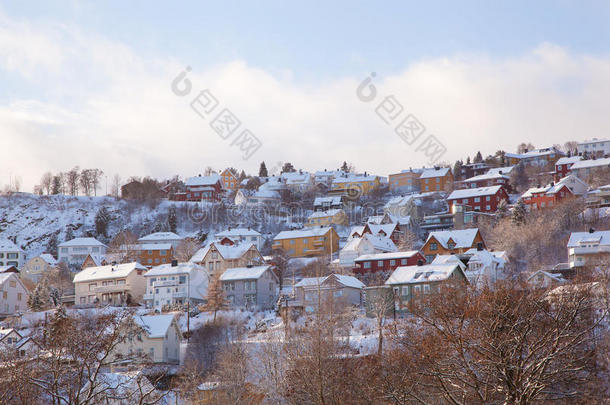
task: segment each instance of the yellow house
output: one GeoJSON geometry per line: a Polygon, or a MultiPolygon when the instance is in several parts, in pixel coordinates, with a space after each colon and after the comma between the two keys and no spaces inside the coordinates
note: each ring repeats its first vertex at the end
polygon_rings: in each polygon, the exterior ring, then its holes
{"type": "Polygon", "coordinates": [[[319,256],[331,254],[338,252],[339,248],[339,237],[335,230],[331,227],[316,228],[286,231],[281,232],[274,238],[273,249],[276,250],[283,249],[290,257],[302,257],[319,256]]]}
{"type": "Polygon", "coordinates": [[[338,225],[347,225],[348,223],[346,214],[344,210],[340,209],[331,209],[326,211],[317,211],[311,214],[308,218],[307,223],[304,224],[308,227],[338,225]]]}
{"type": "Polygon", "coordinates": [[[182,334],[174,314],[161,315],[134,316],[134,323],[143,329],[142,330],[126,336],[124,341],[117,345],[114,352],[115,358],[120,359],[137,359],[142,362],[159,363],[179,363],[180,357],[180,345],[182,334]]]}
{"type": "Polygon", "coordinates": [[[227,168],[220,174],[222,183],[224,189],[233,191],[238,189],[239,185],[239,181],[237,175],[227,168]]]}
{"type": "Polygon", "coordinates": [[[411,169],[403,170],[399,173],[389,174],[388,179],[389,187],[390,191],[394,191],[413,192],[420,190],[420,183],[419,179],[424,169],[411,169]]]}
{"type": "Polygon", "coordinates": [[[367,195],[374,189],[380,185],[380,180],[378,176],[368,175],[366,173],[363,175],[357,175],[349,174],[333,179],[331,186],[331,188],[328,193],[330,195],[367,195]]]}

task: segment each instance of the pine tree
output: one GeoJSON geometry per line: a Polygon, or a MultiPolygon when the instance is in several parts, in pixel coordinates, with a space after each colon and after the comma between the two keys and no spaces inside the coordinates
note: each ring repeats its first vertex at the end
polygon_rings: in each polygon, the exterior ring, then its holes
{"type": "Polygon", "coordinates": [[[111,218],[109,213],[106,207],[101,207],[98,211],[95,217],[95,222],[96,232],[98,236],[102,235],[107,238],[107,232],[109,223],[111,218]]]}
{"type": "Polygon", "coordinates": [[[454,165],[453,169],[453,173],[455,178],[455,180],[457,180],[461,179],[461,175],[462,171],[463,163],[461,160],[457,160],[454,165]]]}
{"type": "Polygon", "coordinates": [[[58,253],[58,240],[57,235],[58,234],[54,233],[49,237],[46,248],[47,253],[49,253],[55,257],[57,257],[58,253]]]}
{"type": "Polygon", "coordinates": [[[208,287],[208,293],[206,297],[206,303],[204,306],[205,311],[214,311],[214,322],[216,321],[217,311],[224,309],[229,305],[225,297],[224,292],[222,288],[222,284],[220,280],[220,276],[214,276],[211,281],[208,287]]]}
{"type": "Polygon", "coordinates": [[[290,162],[286,162],[282,167],[281,172],[282,173],[296,172],[296,170],[292,164],[290,162]]]}
{"type": "Polygon", "coordinates": [[[176,210],[175,206],[171,206],[168,211],[168,224],[170,232],[176,233],[177,231],[177,217],[176,210]]]}
{"type": "Polygon", "coordinates": [[[50,291],[48,286],[46,282],[42,281],[37,285],[28,298],[28,305],[31,310],[35,312],[44,310],[49,306],[50,300],[50,291]]]}
{"type": "Polygon", "coordinates": [[[66,227],[65,236],[65,242],[69,241],[74,239],[74,235],[72,226],[68,226],[66,227]]]}
{"type": "Polygon", "coordinates": [[[513,224],[514,224],[518,226],[522,225],[526,223],[526,210],[525,205],[522,199],[519,199],[512,212],[512,219],[511,217],[513,224]]]}
{"type": "Polygon", "coordinates": [[[55,195],[60,194],[61,190],[61,179],[59,175],[55,175],[54,177],[53,175],[52,181],[51,194],[55,195]]]}
{"type": "Polygon", "coordinates": [[[340,168],[340,170],[347,173],[349,170],[349,169],[348,165],[346,161],[345,160],[340,168]]]}
{"type": "Polygon", "coordinates": [[[259,177],[268,177],[268,172],[264,161],[262,162],[261,162],[259,170],[259,177]]]}
{"type": "Polygon", "coordinates": [[[244,170],[242,170],[238,178],[238,179],[240,183],[247,178],[247,176],[244,170]]]}
{"type": "Polygon", "coordinates": [[[482,152],[478,151],[475,156],[473,160],[473,163],[479,163],[483,162],[483,158],[481,153],[482,152]]]}

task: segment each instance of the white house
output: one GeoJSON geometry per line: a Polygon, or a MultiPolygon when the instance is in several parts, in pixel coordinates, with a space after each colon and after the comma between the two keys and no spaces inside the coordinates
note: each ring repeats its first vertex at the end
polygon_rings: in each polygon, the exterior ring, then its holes
{"type": "Polygon", "coordinates": [[[0,316],[6,316],[25,311],[28,309],[27,304],[29,293],[27,289],[19,278],[17,273],[9,272],[0,273],[0,316]]]}
{"type": "Polygon", "coordinates": [[[244,189],[240,189],[236,192],[234,201],[236,205],[263,205],[267,204],[274,205],[280,201],[281,197],[278,191],[267,189],[262,186],[257,191],[253,190],[244,189]]]}
{"type": "Polygon", "coordinates": [[[2,239],[4,240],[0,240],[0,266],[14,266],[18,269],[21,269],[25,261],[25,254],[23,250],[16,245],[11,241],[7,239],[2,239]]]}
{"type": "Polygon", "coordinates": [[[208,274],[205,268],[193,262],[178,263],[174,259],[173,263],[156,266],[152,268],[145,274],[146,286],[146,293],[143,298],[146,304],[147,308],[161,308],[165,306],[180,305],[188,303],[195,305],[202,303],[205,299],[208,290],[209,278],[208,274]]]}
{"type": "Polygon", "coordinates": [[[145,290],[145,280],[143,276],[147,269],[146,267],[136,262],[116,264],[101,266],[88,267],[77,273],[74,277],[73,282],[75,286],[75,303],[79,305],[93,304],[100,303],[104,305],[122,305],[127,304],[130,299],[137,303],[141,300],[145,290]]]}
{"type": "Polygon", "coordinates": [[[47,253],[44,253],[40,255],[32,258],[27,261],[21,269],[21,273],[22,277],[25,277],[36,283],[41,279],[44,274],[57,266],[58,262],[52,255],[47,253]]]}
{"type": "Polygon", "coordinates": [[[608,265],[610,262],[610,231],[595,231],[592,229],[588,232],[572,232],[567,245],[569,265],[570,268],[578,268],[587,265],[608,265]]]}
{"type": "Polygon", "coordinates": [[[229,238],[235,242],[240,243],[252,243],[256,245],[257,249],[261,250],[264,243],[263,239],[262,234],[255,230],[250,228],[233,228],[229,227],[227,230],[220,232],[215,235],[216,239],[220,240],[225,237],[229,238]]]}
{"type": "Polygon", "coordinates": [[[304,192],[313,187],[314,183],[313,181],[313,177],[310,173],[304,172],[283,172],[280,176],[284,181],[288,189],[299,192],[304,192]]]}
{"type": "Polygon", "coordinates": [[[610,155],[610,140],[606,139],[602,139],[592,138],[592,139],[577,143],[577,153],[580,155],[588,155],[592,156],[599,157],[610,155]]]}
{"type": "Polygon", "coordinates": [[[363,255],[379,253],[393,252],[397,251],[397,248],[390,238],[367,233],[360,237],[354,237],[350,238],[344,247],[339,251],[339,262],[342,267],[353,267],[355,259],[363,255]]]}
{"type": "Polygon", "coordinates": [[[94,238],[88,237],[83,237],[81,238],[76,238],[59,244],[58,249],[58,260],[61,262],[65,262],[69,264],[81,266],[89,254],[99,256],[105,255],[107,248],[107,246],[94,238]]]}
{"type": "Polygon", "coordinates": [[[182,242],[183,238],[180,236],[172,232],[156,232],[145,236],[138,239],[138,243],[141,244],[151,245],[152,244],[171,244],[174,249],[182,242]]]}

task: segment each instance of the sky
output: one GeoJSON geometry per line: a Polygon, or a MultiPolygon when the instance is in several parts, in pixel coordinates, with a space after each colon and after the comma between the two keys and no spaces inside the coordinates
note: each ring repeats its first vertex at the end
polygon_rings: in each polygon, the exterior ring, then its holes
{"type": "Polygon", "coordinates": [[[24,191],[31,191],[45,171],[66,171],[75,166],[102,169],[108,177],[151,176],[162,179],[178,175],[184,178],[201,173],[209,166],[218,170],[231,166],[255,175],[262,160],[270,170],[287,161],[304,170],[334,169],[347,160],[358,170],[385,176],[406,168],[464,159],[480,150],[485,156],[501,149],[512,152],[523,141],[542,147],[574,140],[606,137],[610,126],[607,104],[610,94],[610,3],[589,1],[445,1],[414,2],[317,1],[299,2],[277,1],[211,2],[207,1],[0,1],[0,151],[0,188],[19,177],[24,191]],[[408,142],[394,131],[405,117],[414,118],[424,133],[408,142]],[[213,130],[215,116],[227,110],[241,124],[232,133],[213,130]],[[368,77],[377,94],[373,100],[364,102],[358,87],[368,77]],[[431,135],[442,153],[431,157],[422,146],[431,135]],[[215,109],[202,115],[200,96],[205,89],[215,109]],[[183,96],[184,80],[172,83],[188,66],[189,93],[183,96]],[[246,134],[257,138],[261,148],[243,148],[246,134]]]}

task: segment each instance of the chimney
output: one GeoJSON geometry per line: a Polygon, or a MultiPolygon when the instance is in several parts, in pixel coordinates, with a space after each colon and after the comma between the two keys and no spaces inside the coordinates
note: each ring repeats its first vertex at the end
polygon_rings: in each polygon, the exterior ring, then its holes
{"type": "Polygon", "coordinates": [[[589,231],[590,235],[591,234],[595,232],[595,229],[594,228],[590,228],[589,231]]]}
{"type": "Polygon", "coordinates": [[[173,259],[171,262],[171,267],[177,267],[178,265],[178,261],[177,259],[173,259]]]}
{"type": "Polygon", "coordinates": [[[198,177],[202,177],[202,175],[200,174],[198,174],[198,177]]]}
{"type": "Polygon", "coordinates": [[[424,263],[423,262],[420,258],[417,262],[417,266],[423,266],[424,263]]]}

